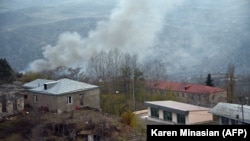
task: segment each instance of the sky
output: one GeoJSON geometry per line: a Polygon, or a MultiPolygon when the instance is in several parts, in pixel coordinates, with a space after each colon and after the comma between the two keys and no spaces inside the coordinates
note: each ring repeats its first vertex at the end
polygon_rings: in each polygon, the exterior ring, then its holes
{"type": "Polygon", "coordinates": [[[30,69],[36,71],[49,68],[54,68],[61,65],[69,66],[73,64],[77,65],[88,60],[93,52],[103,49],[106,50],[117,48],[130,53],[138,53],[141,60],[157,58],[165,63],[169,72],[184,73],[191,72],[205,74],[210,72],[215,73],[221,72],[226,69],[228,63],[235,63],[237,68],[241,68],[240,72],[246,72],[250,67],[246,62],[249,54],[248,51],[250,31],[250,0],[225,0],[209,1],[191,0],[187,1],[181,0],[135,0],[55,0],[51,1],[47,0],[37,0],[34,4],[34,0],[2,0],[0,12],[13,11],[28,8],[34,8],[38,7],[42,9],[33,13],[28,13],[29,16],[38,19],[43,19],[38,22],[52,22],[74,18],[89,17],[97,17],[95,16],[105,17],[104,20],[97,21],[95,28],[88,31],[87,36],[82,36],[79,31],[67,31],[67,29],[59,35],[56,41],[52,44],[48,44],[42,47],[42,57],[30,62],[30,69]],[[103,13],[104,5],[106,9],[103,13]]]}

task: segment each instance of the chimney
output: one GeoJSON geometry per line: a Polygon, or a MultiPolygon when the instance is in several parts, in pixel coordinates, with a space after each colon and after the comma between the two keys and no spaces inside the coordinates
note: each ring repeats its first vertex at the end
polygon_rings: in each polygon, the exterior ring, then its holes
{"type": "Polygon", "coordinates": [[[187,85],[187,87],[186,85],[184,89],[186,90],[191,87],[191,85],[187,85]]]}
{"type": "Polygon", "coordinates": [[[44,90],[47,90],[47,84],[44,84],[44,90]]]}

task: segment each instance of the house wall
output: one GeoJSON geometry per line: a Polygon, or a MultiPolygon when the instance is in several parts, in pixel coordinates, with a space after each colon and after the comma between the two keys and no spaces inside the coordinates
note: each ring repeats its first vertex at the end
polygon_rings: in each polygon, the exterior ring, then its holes
{"type": "Polygon", "coordinates": [[[151,117],[151,112],[150,108],[152,107],[148,107],[147,109],[148,113],[148,117],[151,117]]]}
{"type": "Polygon", "coordinates": [[[196,124],[198,123],[211,121],[213,120],[213,116],[212,114],[207,111],[209,110],[204,110],[206,111],[190,111],[188,116],[188,120],[190,122],[187,124],[196,124]]]}
{"type": "Polygon", "coordinates": [[[65,95],[57,96],[57,101],[56,101],[58,106],[56,110],[60,113],[61,112],[65,111],[69,111],[74,110],[75,106],[79,104],[78,101],[79,98],[78,95],[83,93],[79,92],[79,93],[69,94],[65,95]],[[67,97],[70,96],[72,97],[72,103],[67,104],[67,97]]]}
{"type": "Polygon", "coordinates": [[[84,106],[86,106],[94,108],[100,109],[100,91],[99,89],[96,89],[89,91],[85,93],[84,98],[84,106]]]}
{"type": "Polygon", "coordinates": [[[175,92],[175,94],[179,102],[182,102],[195,105],[206,107],[209,107],[210,106],[209,95],[207,94],[201,94],[191,93],[179,92],[175,92]]]}
{"type": "MultiPolygon", "coordinates": [[[[164,111],[165,110],[159,109],[159,118],[158,119],[154,118],[154,120],[156,120],[166,124],[177,124],[177,113],[172,112],[172,121],[171,122],[169,121],[164,120],[164,113],[163,115],[164,111]]],[[[151,117],[151,108],[150,107],[146,108],[148,109],[148,117],[152,118],[151,117]]],[[[186,124],[188,124],[188,118],[186,115],[185,118],[186,124]]]]}
{"type": "Polygon", "coordinates": [[[41,107],[48,107],[50,111],[51,109],[52,111],[57,109],[57,103],[56,105],[57,97],[55,96],[42,94],[30,93],[28,94],[27,95],[27,100],[26,98],[25,103],[30,105],[30,106],[38,108],[41,107]],[[37,100],[39,101],[35,102],[34,100],[34,96],[37,96],[37,100]]]}
{"type": "Polygon", "coordinates": [[[176,98],[177,96],[178,101],[191,104],[205,107],[209,107],[209,108],[214,106],[219,102],[226,102],[227,92],[225,91],[222,92],[210,94],[205,94],[189,93],[179,92],[175,92],[176,98]]]}
{"type": "Polygon", "coordinates": [[[99,89],[93,89],[93,90],[81,92],[59,96],[57,100],[58,105],[58,109],[64,111],[68,111],[72,110],[77,106],[88,106],[88,107],[100,109],[100,100],[99,89]],[[71,104],[67,104],[67,97],[70,96],[72,97],[72,102],[71,104]],[[81,105],[81,96],[83,99],[83,105],[81,105]]]}
{"type": "Polygon", "coordinates": [[[156,90],[154,88],[154,92],[159,92],[163,94],[164,92],[165,94],[171,92],[176,96],[177,100],[177,101],[191,104],[205,107],[209,107],[209,108],[214,106],[219,102],[226,102],[227,92],[225,91],[217,93],[209,94],[190,93],[180,92],[175,91],[157,90],[156,90]]]}
{"type": "Polygon", "coordinates": [[[8,96],[10,95],[5,95],[4,98],[5,99],[1,101],[0,99],[0,115],[2,112],[6,112],[10,114],[13,114],[24,109],[24,98],[20,95],[14,95],[8,96]]]}
{"type": "MultiPolygon", "coordinates": [[[[185,124],[187,125],[198,124],[204,122],[209,122],[213,120],[213,115],[210,113],[208,113],[208,110],[204,110],[206,111],[190,111],[188,115],[185,116],[185,124]]],[[[154,118],[153,120],[156,120],[166,124],[178,124],[177,121],[177,113],[172,112],[172,119],[171,123],[170,121],[165,121],[163,115],[163,111],[165,110],[159,109],[159,117],[158,119],[154,118]]],[[[148,109],[148,117],[152,118],[151,117],[151,112],[150,107],[146,108],[148,109]]]]}
{"type": "MultiPolygon", "coordinates": [[[[177,122],[177,114],[176,113],[172,113],[172,121],[175,125],[177,122]]],[[[187,122],[187,117],[186,120],[187,122]]]]}
{"type": "Polygon", "coordinates": [[[17,105],[17,110],[20,111],[24,109],[24,97],[20,97],[16,99],[17,105]]]}
{"type": "Polygon", "coordinates": [[[82,106],[88,106],[94,108],[100,109],[100,104],[99,89],[94,89],[92,90],[86,91],[73,93],[61,95],[53,96],[55,95],[48,95],[36,93],[31,93],[27,94],[27,98],[25,101],[33,107],[37,107],[38,108],[43,106],[44,107],[48,107],[49,111],[54,111],[59,112],[75,110],[73,109],[77,106],[81,106],[81,101],[80,100],[82,96],[83,98],[83,104],[82,106]],[[71,95],[72,103],[68,104],[67,103],[67,97],[71,95]],[[34,102],[34,98],[35,94],[37,97],[37,103],[34,102]]]}
{"type": "Polygon", "coordinates": [[[219,116],[219,124],[222,125],[250,125],[249,123],[245,122],[244,122],[241,120],[237,120],[223,117],[219,116]],[[228,122],[225,122],[225,118],[227,121],[228,122]],[[224,122],[222,121],[224,118],[224,122]]]}
{"type": "Polygon", "coordinates": [[[13,107],[14,103],[13,101],[8,100],[7,103],[6,108],[6,112],[9,113],[13,113],[14,111],[13,107]]]}
{"type": "Polygon", "coordinates": [[[214,106],[219,102],[227,102],[227,92],[225,91],[223,92],[212,94],[210,94],[209,97],[210,105],[208,106],[212,107],[214,106]]]}

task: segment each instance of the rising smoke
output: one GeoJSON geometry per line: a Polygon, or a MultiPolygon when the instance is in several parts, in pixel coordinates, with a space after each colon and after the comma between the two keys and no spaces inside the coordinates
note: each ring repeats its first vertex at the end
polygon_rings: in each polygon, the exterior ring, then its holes
{"type": "Polygon", "coordinates": [[[93,52],[103,50],[109,50],[115,48],[125,52],[138,54],[139,59],[160,59],[167,67],[168,73],[175,73],[179,75],[201,74],[214,73],[224,73],[228,63],[234,63],[238,69],[236,71],[241,70],[241,73],[249,72],[249,51],[250,20],[249,16],[250,10],[250,0],[227,0],[211,1],[189,0],[190,1],[174,0],[120,0],[116,8],[113,9],[108,19],[98,22],[96,28],[88,33],[87,37],[83,38],[76,32],[68,32],[62,33],[58,38],[56,45],[49,45],[43,48],[43,59],[39,59],[32,62],[30,66],[31,70],[37,71],[54,68],[58,66],[77,66],[82,65],[87,62],[93,52]]]}
{"type": "Polygon", "coordinates": [[[150,0],[121,0],[116,8],[112,12],[109,18],[105,20],[98,22],[97,26],[95,30],[89,31],[88,38],[83,38],[76,32],[68,32],[62,33],[59,37],[57,42],[55,46],[49,45],[43,47],[43,59],[39,59],[34,61],[30,64],[30,69],[33,71],[39,71],[47,69],[52,69],[58,66],[65,66],[80,65],[84,62],[88,61],[93,51],[97,51],[102,49],[107,50],[115,48],[131,53],[135,53],[145,51],[150,47],[156,42],[156,36],[158,32],[162,29],[164,22],[164,17],[167,12],[170,11],[173,5],[177,5],[181,3],[181,1],[177,2],[173,2],[164,0],[156,0],[158,1],[150,0]]]}

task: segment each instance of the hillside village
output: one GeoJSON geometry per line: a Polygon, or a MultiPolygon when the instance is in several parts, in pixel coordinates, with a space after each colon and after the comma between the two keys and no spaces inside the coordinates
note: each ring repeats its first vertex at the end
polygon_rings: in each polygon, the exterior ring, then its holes
{"type": "Polygon", "coordinates": [[[250,35],[249,0],[194,1],[172,0],[143,1],[123,0],[92,1],[88,0],[57,0],[53,1],[45,0],[36,1],[28,0],[2,0],[0,6],[0,44],[0,141],[7,141],[144,141],[148,140],[151,125],[165,125],[171,128],[193,125],[218,125],[223,128],[223,125],[250,125],[250,74],[249,55],[250,35]]]}
{"type": "MultiPolygon", "coordinates": [[[[229,91],[223,88],[201,84],[178,82],[163,80],[154,80],[138,79],[138,82],[133,85],[126,85],[125,89],[117,90],[110,94],[109,89],[114,88],[102,82],[89,83],[82,81],[67,77],[63,77],[58,79],[47,79],[32,73],[28,75],[24,74],[19,78],[3,81],[0,87],[0,137],[4,140],[38,140],[86,140],[90,141],[119,140],[146,140],[146,125],[153,125],[219,125],[250,124],[250,107],[247,102],[243,103],[238,102],[234,99],[230,99],[229,95],[229,91]],[[135,86],[140,87],[140,89],[135,89],[135,86]]],[[[130,80],[127,79],[128,84],[130,84],[130,80]]]]}

